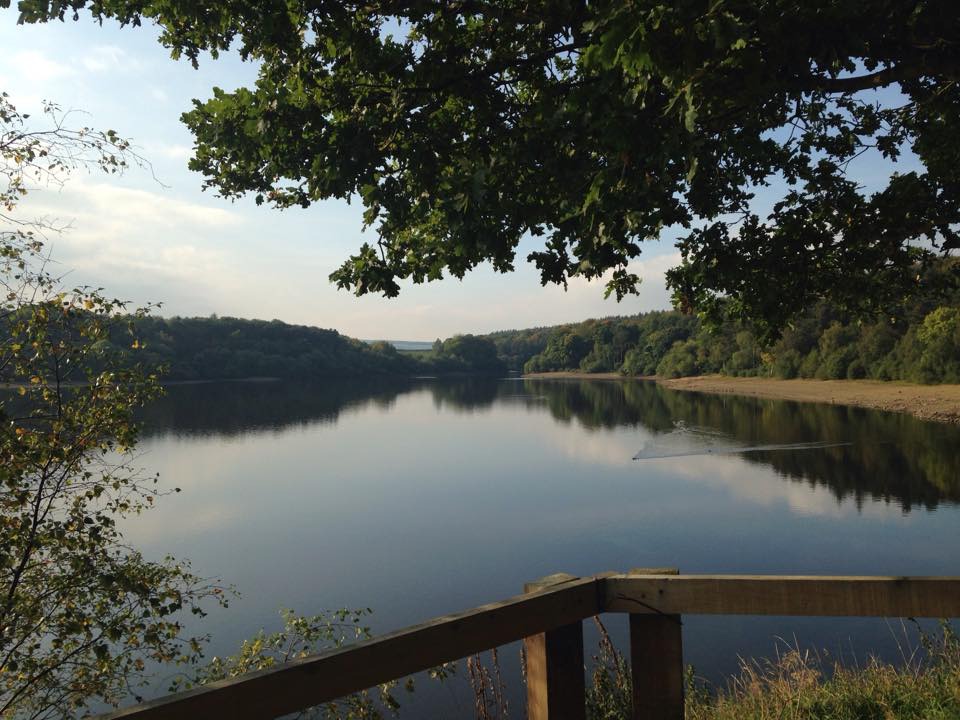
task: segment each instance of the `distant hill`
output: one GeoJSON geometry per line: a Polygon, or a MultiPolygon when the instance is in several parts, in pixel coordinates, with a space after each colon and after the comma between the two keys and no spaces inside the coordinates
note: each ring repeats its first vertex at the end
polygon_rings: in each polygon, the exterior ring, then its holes
{"type": "Polygon", "coordinates": [[[405,341],[360,341],[331,330],[283,323],[222,317],[196,318],[137,318],[146,362],[167,366],[169,380],[233,379],[254,377],[311,378],[326,376],[410,376],[464,374],[503,375],[509,370],[531,372],[575,370],[587,373],[618,372],[627,375],[692,376],[711,373],[784,377],[895,379],[929,383],[960,382],[960,290],[955,282],[960,264],[949,261],[929,271],[940,276],[943,291],[882,309],[874,318],[857,318],[821,303],[796,320],[776,342],[764,344],[747,325],[731,322],[715,328],[706,327],[695,317],[671,311],[658,311],[632,316],[601,318],[563,325],[496,332],[484,336],[456,335],[441,342],[405,341]]]}
{"type": "Polygon", "coordinates": [[[136,321],[138,332],[145,347],[144,358],[147,362],[167,366],[166,380],[228,379],[255,377],[306,378],[328,375],[356,376],[367,375],[408,375],[418,372],[416,362],[398,353],[393,346],[383,343],[370,344],[342,335],[334,330],[289,324],[276,320],[271,321],[249,320],[226,317],[194,318],[170,318],[148,317],[136,321]]]}
{"type": "Polygon", "coordinates": [[[496,346],[498,355],[510,369],[528,372],[577,371],[586,373],[619,372],[625,375],[692,376],[714,373],[792,378],[905,380],[926,383],[960,383],[960,261],[949,260],[928,269],[929,279],[924,284],[937,290],[882,309],[873,317],[857,317],[821,302],[787,328],[777,341],[764,343],[747,324],[729,321],[718,327],[705,327],[696,317],[672,311],[657,311],[634,316],[605,318],[557,326],[497,332],[486,336],[496,346]]]}
{"type": "MultiPolygon", "coordinates": [[[[266,321],[211,316],[206,318],[156,317],[137,318],[134,322],[144,351],[138,357],[149,365],[165,367],[164,380],[181,381],[266,377],[290,379],[309,379],[327,376],[404,376],[462,374],[500,375],[507,371],[492,341],[470,335],[454,336],[435,349],[432,343],[413,341],[363,341],[345,336],[334,330],[288,324],[278,320],[266,321]]],[[[123,347],[118,336],[117,345],[123,347]]]]}

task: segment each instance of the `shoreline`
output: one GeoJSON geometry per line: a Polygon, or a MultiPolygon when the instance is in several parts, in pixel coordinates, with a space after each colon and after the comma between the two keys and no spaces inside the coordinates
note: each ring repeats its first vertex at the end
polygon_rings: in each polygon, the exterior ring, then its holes
{"type": "Polygon", "coordinates": [[[836,404],[893,412],[907,413],[921,419],[960,425],[960,385],[919,385],[899,381],[784,379],[756,377],[736,377],[709,375],[671,379],[652,377],[629,377],[614,373],[592,374],[571,372],[529,374],[522,377],[537,379],[576,379],[631,380],[635,379],[655,381],[668,389],[714,394],[728,394],[769,399],[836,404]]]}
{"type": "Polygon", "coordinates": [[[520,373],[519,377],[523,379],[569,379],[592,380],[648,380],[653,381],[658,379],[653,376],[626,376],[616,372],[594,373],[587,373],[576,371],[552,371],[548,372],[528,373],[520,373]]]}

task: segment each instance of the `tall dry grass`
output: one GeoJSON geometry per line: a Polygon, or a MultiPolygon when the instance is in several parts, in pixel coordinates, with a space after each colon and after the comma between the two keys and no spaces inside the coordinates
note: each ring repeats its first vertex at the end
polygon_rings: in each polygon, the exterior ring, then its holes
{"type": "MultiPolygon", "coordinates": [[[[792,646],[768,661],[743,661],[740,673],[723,688],[713,688],[697,680],[690,670],[686,679],[686,716],[688,720],[960,720],[960,641],[949,624],[944,622],[939,636],[921,635],[921,646],[901,645],[902,658],[900,663],[893,665],[874,658],[853,666],[832,660],[828,655],[811,653],[792,646]]],[[[630,666],[612,643],[598,619],[601,634],[599,650],[595,656],[587,707],[589,720],[625,720],[630,717],[630,666]]]]}
{"type": "Polygon", "coordinates": [[[740,674],[722,692],[712,693],[705,687],[694,684],[688,688],[687,717],[691,720],[730,720],[743,718],[753,720],[954,720],[960,717],[960,643],[949,624],[943,623],[940,636],[921,635],[921,645],[913,648],[901,643],[901,662],[894,666],[871,656],[864,664],[851,665],[831,660],[829,656],[803,651],[795,646],[769,660],[742,663],[740,674]]]}
{"type": "MultiPolygon", "coordinates": [[[[841,662],[827,654],[802,650],[797,643],[780,650],[772,659],[743,661],[739,674],[722,687],[713,687],[698,679],[689,667],[685,679],[687,720],[960,720],[960,641],[950,624],[944,622],[938,635],[919,633],[920,645],[911,645],[906,625],[896,632],[901,650],[901,661],[893,665],[870,656],[865,662],[841,662]]],[[[599,634],[598,650],[593,654],[587,691],[587,720],[627,720],[631,717],[632,683],[629,663],[616,647],[599,616],[594,618],[599,634]]],[[[508,706],[497,653],[494,649],[487,662],[479,655],[467,659],[467,677],[473,693],[475,720],[508,720],[508,706]]],[[[521,656],[521,675],[525,664],[521,656]]]]}

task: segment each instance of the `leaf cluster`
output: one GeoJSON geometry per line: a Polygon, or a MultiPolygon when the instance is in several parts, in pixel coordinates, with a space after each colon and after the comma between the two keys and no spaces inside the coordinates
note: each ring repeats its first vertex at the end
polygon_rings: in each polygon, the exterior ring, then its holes
{"type": "MultiPolygon", "coordinates": [[[[203,685],[294,661],[322,651],[341,647],[347,643],[370,638],[370,629],[362,623],[373,612],[369,609],[341,609],[312,616],[302,616],[289,609],[279,611],[284,624],[281,630],[269,634],[261,630],[254,636],[243,641],[237,654],[226,657],[215,657],[205,666],[199,668],[191,678],[178,679],[171,689],[180,690],[203,685]]],[[[371,690],[366,690],[335,701],[301,711],[291,716],[298,719],[337,720],[382,720],[385,714],[396,715],[401,707],[396,695],[401,681],[391,681],[371,690]]],[[[447,663],[430,671],[430,677],[442,681],[455,672],[455,663],[447,663]]],[[[403,690],[409,693],[414,691],[413,679],[404,681],[403,690]]]]}

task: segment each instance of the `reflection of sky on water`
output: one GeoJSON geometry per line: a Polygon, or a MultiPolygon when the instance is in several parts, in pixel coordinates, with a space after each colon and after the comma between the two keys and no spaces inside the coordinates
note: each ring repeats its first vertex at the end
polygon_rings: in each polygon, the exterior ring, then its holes
{"type": "MultiPolygon", "coordinates": [[[[144,466],[184,492],[162,498],[159,508],[133,521],[127,538],[150,554],[191,558],[200,575],[219,575],[239,588],[244,597],[227,611],[213,613],[203,626],[214,634],[213,652],[231,651],[239,638],[276,623],[276,609],[288,606],[305,613],[341,606],[373,606],[375,628],[386,630],[517,593],[525,581],[558,571],[582,574],[641,566],[676,566],[687,572],[874,574],[960,574],[960,534],[960,510],[954,502],[906,513],[899,502],[838,492],[823,482],[788,480],[761,457],[720,454],[633,461],[637,448],[659,441],[671,426],[652,428],[634,420],[600,427],[577,395],[562,402],[542,384],[523,394],[513,382],[503,392],[425,385],[377,401],[351,402],[348,412],[326,412],[323,423],[301,418],[286,426],[257,419],[259,429],[243,431],[235,407],[231,434],[218,434],[209,426],[190,434],[148,433],[141,445],[144,466]]],[[[802,629],[801,639],[828,646],[859,631],[861,641],[883,648],[885,631],[861,622],[690,619],[687,657],[708,674],[734,670],[737,656],[770,652],[773,634],[802,629]]]]}
{"type": "Polygon", "coordinates": [[[556,451],[585,463],[593,463],[618,467],[634,467],[639,478],[666,474],[680,481],[718,490],[742,503],[759,507],[786,506],[792,514],[841,518],[862,515],[897,522],[907,519],[900,508],[886,503],[872,503],[858,508],[855,500],[851,497],[839,499],[825,486],[799,485],[784,481],[767,466],[750,463],[734,454],[716,455],[694,453],[650,459],[644,463],[636,463],[629,455],[639,434],[631,433],[623,437],[616,435],[593,435],[576,442],[570,442],[570,437],[556,437],[556,451]]]}

